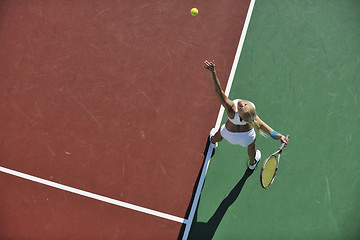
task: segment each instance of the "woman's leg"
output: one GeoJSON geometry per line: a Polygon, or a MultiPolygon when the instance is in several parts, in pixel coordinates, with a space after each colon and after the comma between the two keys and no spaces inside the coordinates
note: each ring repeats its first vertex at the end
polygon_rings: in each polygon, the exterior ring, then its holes
{"type": "Polygon", "coordinates": [[[250,159],[250,163],[251,165],[255,164],[255,159],[256,149],[256,145],[255,141],[256,141],[255,139],[254,142],[249,145],[248,148],[248,154],[250,159]]]}
{"type": "Polygon", "coordinates": [[[211,137],[211,142],[213,143],[220,142],[223,138],[220,133],[220,130],[218,130],[215,134],[215,135],[211,137]]]}
{"type": "Polygon", "coordinates": [[[220,133],[220,130],[218,130],[215,134],[216,129],[214,127],[210,132],[209,140],[207,141],[210,141],[210,145],[213,149],[211,157],[213,157],[214,153],[215,153],[215,149],[218,145],[218,142],[222,140],[223,138],[220,133]]]}

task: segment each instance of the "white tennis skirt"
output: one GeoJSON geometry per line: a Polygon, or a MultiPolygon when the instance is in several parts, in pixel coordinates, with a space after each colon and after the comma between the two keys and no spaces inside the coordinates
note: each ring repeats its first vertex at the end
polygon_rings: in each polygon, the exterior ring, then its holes
{"type": "Polygon", "coordinates": [[[253,143],[256,138],[256,134],[254,128],[247,132],[231,132],[226,129],[225,125],[224,123],[221,127],[220,132],[221,136],[227,140],[230,143],[234,145],[240,145],[244,147],[246,147],[252,143],[253,143]]]}

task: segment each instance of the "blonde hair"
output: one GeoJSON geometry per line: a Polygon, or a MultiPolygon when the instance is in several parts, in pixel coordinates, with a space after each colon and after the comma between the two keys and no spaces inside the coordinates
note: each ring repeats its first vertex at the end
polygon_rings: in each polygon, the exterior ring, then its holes
{"type": "Polygon", "coordinates": [[[251,127],[256,129],[260,134],[261,135],[266,138],[268,137],[263,130],[260,129],[260,124],[255,119],[257,115],[255,108],[252,106],[247,105],[247,106],[243,108],[243,113],[244,121],[248,123],[251,127]]]}

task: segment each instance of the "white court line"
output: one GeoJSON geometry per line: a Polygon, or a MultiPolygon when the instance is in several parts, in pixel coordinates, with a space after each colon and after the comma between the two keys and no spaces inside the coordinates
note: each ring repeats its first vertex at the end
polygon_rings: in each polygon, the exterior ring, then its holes
{"type": "Polygon", "coordinates": [[[124,202],[106,197],[96,194],[88,192],[64,185],[43,179],[23,173],[6,168],[0,166],[0,171],[5,173],[25,179],[45,185],[55,188],[74,193],[79,195],[97,200],[118,206],[126,208],[151,215],[166,219],[177,222],[187,224],[187,220],[179,217],[174,216],[164,213],[149,209],[124,202]]]}
{"type": "MultiPolygon", "coordinates": [[[[198,204],[203,185],[210,161],[212,151],[212,147],[210,145],[205,159],[204,166],[202,170],[197,189],[194,198],[185,229],[184,231],[183,240],[187,240],[190,230],[195,214],[198,204]]],[[[231,88],[236,70],[240,57],[245,38],[255,3],[255,0],[251,0],[246,17],[241,35],[236,53],[230,74],[227,84],[226,88],[225,93],[228,96],[231,88]]],[[[219,129],[222,119],[224,112],[224,108],[225,107],[221,106],[219,112],[215,126],[216,129],[219,129]]]]}

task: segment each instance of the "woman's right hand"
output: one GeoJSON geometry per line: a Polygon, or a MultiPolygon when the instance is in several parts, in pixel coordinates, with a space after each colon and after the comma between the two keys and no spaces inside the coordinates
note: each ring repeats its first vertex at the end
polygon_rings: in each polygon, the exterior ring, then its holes
{"type": "Polygon", "coordinates": [[[212,62],[207,61],[209,60],[205,60],[204,63],[204,68],[208,69],[209,71],[214,72],[215,70],[215,64],[212,62]]]}
{"type": "Polygon", "coordinates": [[[285,147],[288,143],[289,141],[289,138],[287,138],[283,135],[282,134],[280,138],[281,142],[281,143],[285,143],[285,147]]]}

